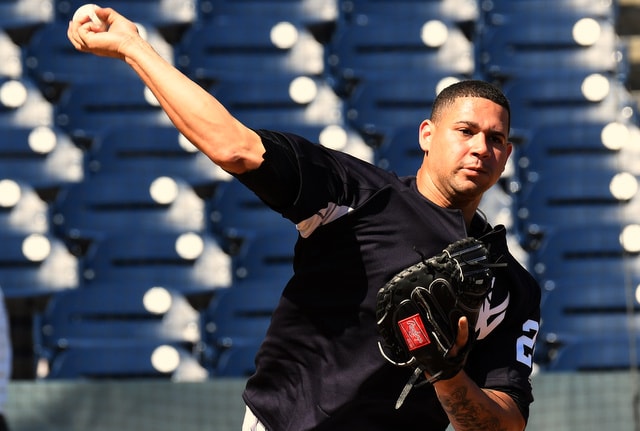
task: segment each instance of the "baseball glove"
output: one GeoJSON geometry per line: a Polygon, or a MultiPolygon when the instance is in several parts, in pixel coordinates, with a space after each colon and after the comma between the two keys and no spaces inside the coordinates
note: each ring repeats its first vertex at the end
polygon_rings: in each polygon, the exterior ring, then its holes
{"type": "Polygon", "coordinates": [[[475,327],[480,309],[493,284],[493,278],[488,251],[483,242],[473,238],[465,238],[449,245],[440,254],[411,266],[396,275],[379,290],[377,300],[377,324],[382,340],[379,345],[382,355],[394,365],[414,368],[414,372],[401,394],[395,408],[400,407],[405,397],[421,376],[427,373],[427,382],[431,383],[453,377],[464,367],[467,356],[476,338],[475,327]],[[469,324],[469,336],[466,345],[454,356],[449,355],[458,335],[458,322],[461,316],[466,316],[469,324]]]}

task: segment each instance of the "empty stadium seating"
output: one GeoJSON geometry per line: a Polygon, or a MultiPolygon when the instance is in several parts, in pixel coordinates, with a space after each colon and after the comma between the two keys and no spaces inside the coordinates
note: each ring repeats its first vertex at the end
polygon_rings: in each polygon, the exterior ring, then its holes
{"type": "Polygon", "coordinates": [[[175,177],[185,181],[206,196],[213,192],[217,183],[229,179],[229,175],[216,166],[202,153],[177,131],[173,125],[134,125],[109,128],[98,136],[85,153],[85,171],[89,174],[120,174],[132,178],[140,174],[144,177],[150,175],[175,177]]]}
{"type": "Polygon", "coordinates": [[[480,8],[478,3],[474,1],[460,0],[400,0],[396,1],[378,0],[338,0],[340,11],[339,19],[348,22],[354,22],[362,19],[362,16],[375,15],[394,17],[401,15],[415,15],[421,17],[438,17],[461,25],[465,23],[473,23],[478,20],[479,16],[480,8]]]}
{"type": "Polygon", "coordinates": [[[465,78],[461,76],[442,75],[438,76],[428,76],[418,73],[410,77],[396,79],[392,76],[365,80],[358,83],[348,99],[345,99],[345,120],[356,130],[361,133],[367,144],[374,148],[381,146],[400,129],[411,127],[417,128],[420,123],[430,115],[432,104],[441,86],[455,82],[465,78]]]}
{"type": "MultiPolygon", "coordinates": [[[[138,23],[144,22],[161,32],[162,36],[169,42],[176,43],[185,27],[193,23],[196,18],[195,0],[114,0],[103,5],[111,7],[138,23]]],[[[77,8],[86,3],[84,0],[54,0],[55,6],[55,17],[57,21],[68,22],[72,17],[77,8]]]]}
{"type": "Polygon", "coordinates": [[[213,234],[219,237],[226,250],[231,254],[235,254],[246,239],[255,236],[258,232],[286,228],[295,229],[292,223],[274,211],[254,193],[236,179],[220,184],[215,193],[207,203],[207,209],[210,228],[213,234]]]}
{"type": "Polygon", "coordinates": [[[217,375],[227,375],[244,376],[248,370],[254,367],[250,363],[257,352],[257,348],[264,338],[271,319],[272,313],[278,303],[282,287],[275,283],[264,280],[258,280],[251,283],[236,285],[224,290],[219,291],[208,306],[203,312],[203,326],[202,335],[208,347],[205,357],[205,364],[217,375]],[[241,363],[233,363],[237,360],[236,355],[242,358],[241,363]]]}
{"type": "Polygon", "coordinates": [[[54,125],[54,106],[48,101],[45,98],[39,90],[35,82],[25,75],[14,78],[10,76],[0,76],[0,127],[27,127],[50,126],[54,125]]]}
{"type": "Polygon", "coordinates": [[[521,77],[508,81],[502,88],[512,104],[512,123],[514,128],[525,129],[545,125],[569,124],[577,126],[583,122],[606,121],[614,117],[622,118],[622,111],[626,108],[635,109],[635,102],[622,82],[613,77],[601,74],[594,74],[589,72],[572,70],[565,73],[559,73],[552,78],[541,75],[521,77]]]}
{"type": "Polygon", "coordinates": [[[342,101],[338,98],[324,79],[320,78],[292,73],[273,75],[259,75],[250,80],[232,79],[225,81],[224,85],[212,86],[209,91],[228,108],[231,113],[250,127],[254,128],[267,127],[274,129],[286,129],[287,124],[312,125],[330,125],[342,120],[342,101]]]}
{"type": "Polygon", "coordinates": [[[246,281],[257,281],[274,282],[282,286],[286,284],[293,274],[294,248],[299,235],[294,226],[257,231],[243,242],[237,253],[232,256],[231,262],[234,280],[236,284],[246,281]]]}
{"type": "Polygon", "coordinates": [[[627,251],[621,241],[621,236],[626,226],[619,223],[602,223],[595,219],[591,223],[577,223],[571,226],[551,227],[540,244],[538,249],[531,253],[533,271],[542,281],[551,280],[557,277],[572,275],[592,276],[601,273],[617,272],[626,273],[626,271],[637,272],[640,268],[640,259],[637,252],[627,251]]]}
{"type": "Polygon", "coordinates": [[[133,71],[125,62],[112,60],[108,58],[89,55],[78,51],[72,46],[67,36],[68,21],[54,21],[38,29],[31,38],[25,49],[24,57],[25,71],[39,86],[44,96],[49,100],[55,101],[59,99],[66,88],[81,82],[121,78],[126,79],[138,79],[133,71]]]}
{"type": "MultiPolygon", "coordinates": [[[[616,197],[611,188],[614,175],[624,172],[640,179],[637,145],[639,120],[635,99],[624,82],[629,75],[628,48],[616,33],[617,2],[581,0],[135,0],[104,3],[132,18],[160,54],[204,87],[250,127],[290,131],[404,175],[414,175],[424,154],[418,144],[418,124],[428,117],[437,92],[450,82],[475,77],[500,84],[512,104],[513,173],[501,183],[512,195],[488,195],[493,215],[515,216],[504,224],[527,251],[527,263],[545,289],[539,362],[548,370],[608,370],[629,367],[634,356],[629,329],[635,330],[638,308],[627,287],[637,287],[640,264],[637,252],[625,250],[619,239],[625,225],[640,222],[638,194],[616,197]]],[[[254,357],[282,289],[292,273],[292,251],[298,235],[294,227],[182,138],[147,89],[125,63],[76,52],[65,36],[67,24],[80,0],[0,0],[0,282],[7,298],[52,298],[34,337],[49,367],[42,378],[161,378],[246,377],[254,371],[254,357]],[[179,326],[164,325],[171,314],[186,325],[199,318],[205,347],[203,358],[180,338],[179,326]],[[156,315],[139,308],[144,289],[166,287],[176,307],[156,315]],[[106,340],[129,334],[141,343],[77,345],[86,334],[106,340]],[[173,365],[157,368],[151,361],[154,350],[165,345],[173,365]],[[192,308],[184,302],[200,295],[217,298],[206,311],[192,308]],[[68,317],[101,314],[99,324],[84,325],[68,317]],[[165,181],[164,194],[155,197],[151,186],[159,177],[165,181]],[[75,349],[49,350],[67,343],[76,344],[75,349]]],[[[633,182],[627,177],[626,193],[633,192],[633,182]]]]}
{"type": "Polygon", "coordinates": [[[53,4],[54,0],[4,0],[0,2],[0,28],[7,32],[18,45],[22,46],[27,43],[34,30],[47,23],[53,21],[54,17],[53,8],[53,4]]]}
{"type": "Polygon", "coordinates": [[[10,233],[34,233],[45,234],[49,232],[49,228],[48,205],[29,184],[5,178],[0,180],[0,236],[5,232],[10,233]]]}
{"type": "Polygon", "coordinates": [[[573,372],[578,371],[589,372],[618,371],[627,370],[631,367],[635,367],[637,363],[639,341],[636,336],[622,333],[616,334],[592,335],[585,337],[576,337],[566,344],[553,351],[553,358],[545,367],[545,371],[558,372],[573,372]]]}
{"type": "Polygon", "coordinates": [[[427,79],[431,76],[453,75],[471,76],[475,68],[472,43],[457,25],[437,10],[430,10],[440,8],[438,2],[424,2],[425,5],[433,5],[431,9],[425,6],[424,11],[407,2],[387,3],[380,2],[373,8],[357,14],[357,18],[352,22],[339,21],[336,31],[327,47],[327,63],[339,94],[349,94],[360,81],[377,80],[384,78],[403,80],[409,75],[421,74],[427,79]]]}
{"type": "Polygon", "coordinates": [[[20,47],[11,38],[4,29],[0,25],[0,76],[19,78],[23,73],[23,67],[20,47]]]}
{"type": "Polygon", "coordinates": [[[249,14],[262,15],[270,18],[274,17],[287,20],[293,20],[310,25],[330,24],[338,18],[338,6],[339,0],[284,0],[272,1],[250,0],[196,0],[198,19],[207,22],[221,15],[229,16],[236,15],[245,16],[249,14]]]}
{"type": "Polygon", "coordinates": [[[114,127],[127,126],[152,125],[161,126],[170,124],[168,117],[161,109],[157,100],[146,86],[140,80],[122,79],[109,80],[108,86],[101,82],[81,81],[67,88],[54,106],[54,116],[55,124],[70,135],[72,139],[80,145],[89,146],[91,141],[106,130],[114,127]]]}
{"type": "Polygon", "coordinates": [[[182,233],[161,231],[150,234],[130,231],[126,233],[112,234],[92,244],[82,262],[81,275],[83,283],[90,286],[94,283],[112,282],[118,283],[124,288],[142,283],[179,291],[186,295],[209,294],[219,288],[228,286],[231,282],[231,274],[229,257],[211,237],[190,232],[182,233]]]}
{"type": "Polygon", "coordinates": [[[239,79],[246,82],[263,75],[269,75],[272,79],[279,74],[294,74],[320,76],[324,73],[324,49],[322,43],[317,40],[304,23],[291,18],[284,20],[286,16],[272,16],[254,11],[241,14],[217,15],[206,21],[199,22],[187,31],[181,41],[177,52],[178,63],[187,74],[198,81],[207,82],[224,82],[229,79],[239,79]]]}
{"type": "Polygon", "coordinates": [[[60,379],[82,379],[86,380],[125,379],[165,379],[175,381],[200,381],[207,378],[208,373],[200,364],[196,356],[190,351],[180,346],[151,342],[147,342],[134,345],[114,346],[106,345],[87,347],[78,347],[61,352],[53,358],[43,372],[41,378],[49,380],[60,379]]]}
{"type": "Polygon", "coordinates": [[[21,181],[35,189],[46,201],[52,201],[60,189],[72,184],[80,182],[84,179],[83,156],[82,150],[76,146],[66,134],[56,127],[32,125],[0,127],[0,133],[3,139],[0,149],[0,177],[21,181]]]}
{"type": "MultiPolygon", "coordinates": [[[[529,226],[535,225],[537,230],[543,230],[552,227],[572,226],[576,224],[608,223],[632,223],[637,217],[640,202],[634,192],[638,188],[637,183],[640,173],[626,170],[625,164],[631,168],[630,163],[621,162],[616,155],[593,154],[587,155],[550,156],[536,164],[536,171],[526,170],[521,175],[529,180],[523,183],[519,192],[513,194],[515,207],[520,228],[524,232],[528,231],[529,226]]],[[[627,161],[637,162],[637,157],[627,161]]]]}
{"type": "Polygon", "coordinates": [[[584,277],[574,274],[564,277],[557,277],[546,284],[541,306],[544,311],[541,329],[542,334],[554,334],[554,338],[561,341],[563,337],[578,334],[585,336],[591,335],[635,332],[640,324],[637,313],[640,308],[634,296],[636,287],[640,281],[640,274],[632,274],[620,273],[614,274],[608,273],[584,277]]]}
{"type": "Polygon", "coordinates": [[[480,16],[480,19],[488,19],[498,21],[498,25],[503,19],[514,19],[515,16],[522,20],[524,26],[528,22],[522,19],[525,17],[540,17],[551,19],[556,16],[569,14],[603,18],[614,21],[619,13],[619,7],[616,2],[583,0],[492,0],[491,2],[483,3],[481,11],[484,16],[480,16]]]}
{"type": "Polygon", "coordinates": [[[408,125],[404,127],[398,127],[391,131],[386,140],[381,142],[379,147],[376,148],[375,155],[375,164],[388,170],[393,171],[400,175],[412,175],[416,172],[422,161],[424,154],[419,144],[418,125],[408,125]]]}
{"type": "Polygon", "coordinates": [[[244,344],[223,350],[219,355],[215,365],[212,371],[212,377],[248,378],[255,372],[256,368],[255,358],[261,343],[259,340],[251,340],[244,344]]]}
{"type": "Polygon", "coordinates": [[[192,187],[180,179],[138,172],[134,174],[116,173],[101,173],[62,189],[51,206],[52,229],[59,237],[64,239],[75,252],[80,251],[93,241],[106,237],[113,233],[142,232],[152,234],[160,231],[178,233],[203,231],[205,227],[204,218],[204,202],[194,191],[192,187]]]}
{"type": "Polygon", "coordinates": [[[627,56],[624,55],[625,47],[616,33],[614,7],[608,6],[603,2],[567,1],[549,2],[545,7],[543,2],[522,1],[486,3],[477,30],[481,36],[476,46],[476,55],[479,67],[485,75],[492,78],[499,77],[503,79],[514,76],[545,75],[557,75],[558,71],[579,70],[614,73],[624,79],[628,72],[627,56]]]}
{"type": "Polygon", "coordinates": [[[49,233],[36,233],[13,231],[2,232],[2,247],[0,247],[0,279],[5,297],[12,298],[46,297],[60,290],[77,288],[80,284],[78,259],[69,252],[63,242],[49,233]]]}
{"type": "Polygon", "coordinates": [[[160,287],[142,284],[123,287],[116,283],[106,283],[94,286],[69,290],[55,294],[49,301],[45,310],[34,317],[34,334],[35,350],[40,358],[51,359],[60,352],[78,347],[129,346],[152,341],[183,345],[186,348],[193,348],[200,342],[200,318],[198,313],[181,293],[160,287]]]}

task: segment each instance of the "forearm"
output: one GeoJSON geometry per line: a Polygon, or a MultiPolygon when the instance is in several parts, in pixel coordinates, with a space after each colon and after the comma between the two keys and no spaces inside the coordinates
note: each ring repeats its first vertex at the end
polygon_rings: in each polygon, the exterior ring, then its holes
{"type": "Polygon", "coordinates": [[[205,90],[163,59],[149,44],[141,39],[131,38],[127,46],[120,47],[124,59],[136,72],[158,100],[161,106],[178,130],[212,160],[228,171],[239,173],[250,169],[254,169],[261,163],[264,150],[258,136],[232,116],[224,106],[205,90]]]}
{"type": "Polygon", "coordinates": [[[448,416],[453,427],[457,431],[474,431],[487,430],[522,431],[525,426],[525,422],[516,404],[510,396],[502,392],[479,388],[463,371],[453,378],[435,383],[436,392],[442,406],[448,416]]]}

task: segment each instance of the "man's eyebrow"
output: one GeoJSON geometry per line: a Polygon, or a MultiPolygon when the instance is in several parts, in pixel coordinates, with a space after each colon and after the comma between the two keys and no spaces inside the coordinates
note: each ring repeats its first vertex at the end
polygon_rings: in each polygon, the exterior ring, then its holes
{"type": "MultiPolygon", "coordinates": [[[[461,120],[454,123],[456,125],[465,125],[473,129],[480,129],[480,127],[478,123],[471,121],[465,120],[461,120]]],[[[490,133],[491,135],[503,137],[504,139],[508,139],[508,136],[503,132],[499,130],[494,129],[490,129],[490,133]]]]}

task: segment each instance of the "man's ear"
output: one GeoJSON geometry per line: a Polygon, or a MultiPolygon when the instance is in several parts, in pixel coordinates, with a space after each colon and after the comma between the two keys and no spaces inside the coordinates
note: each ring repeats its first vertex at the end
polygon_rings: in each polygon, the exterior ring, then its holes
{"type": "Polygon", "coordinates": [[[419,143],[421,148],[425,153],[429,153],[432,138],[433,124],[431,120],[427,119],[423,120],[419,127],[419,143]]]}
{"type": "Polygon", "coordinates": [[[503,172],[505,171],[508,160],[512,153],[513,149],[513,144],[510,142],[508,142],[506,151],[507,153],[503,167],[501,172],[503,172]]]}

